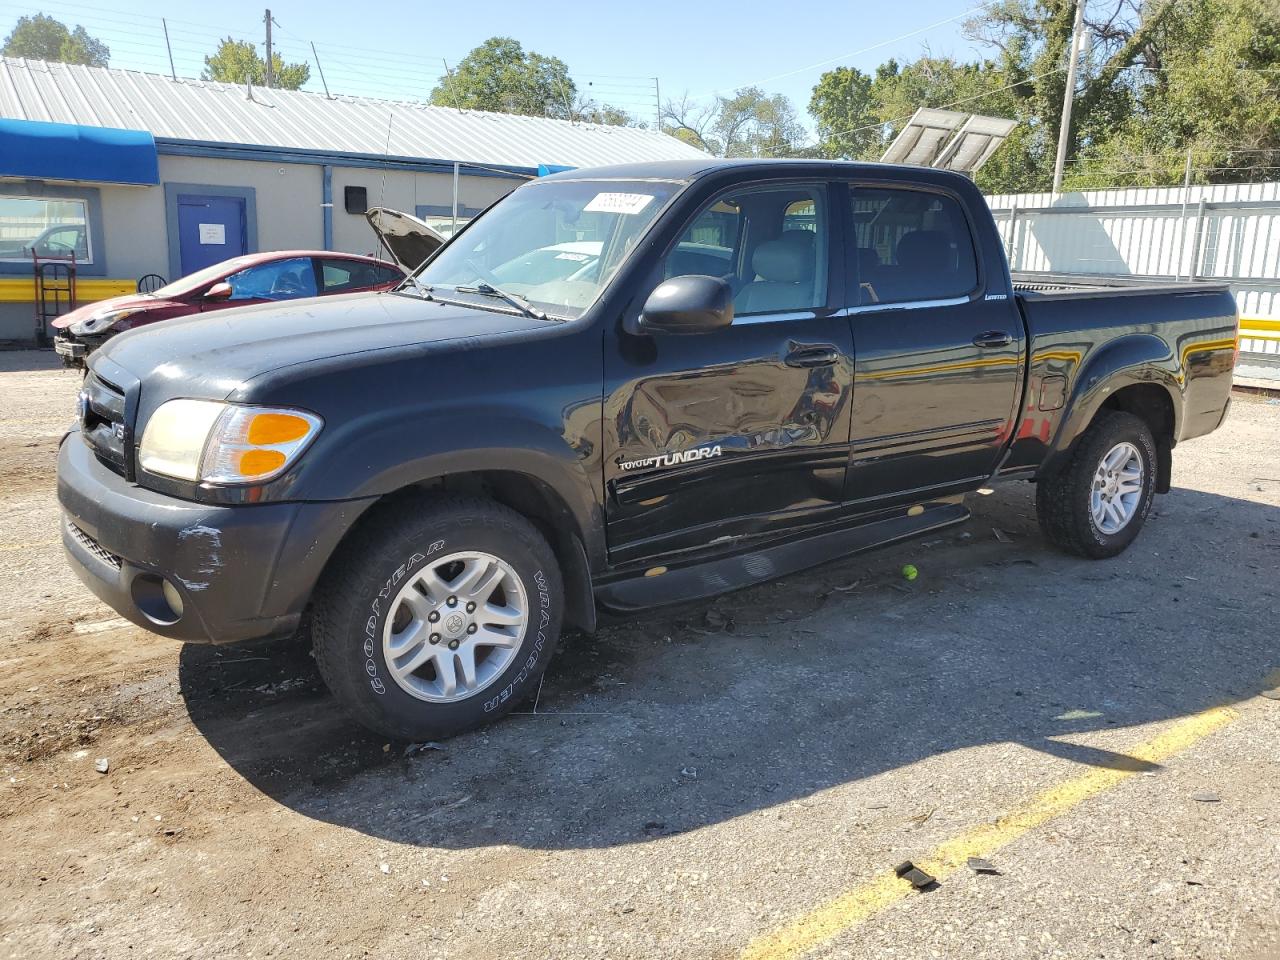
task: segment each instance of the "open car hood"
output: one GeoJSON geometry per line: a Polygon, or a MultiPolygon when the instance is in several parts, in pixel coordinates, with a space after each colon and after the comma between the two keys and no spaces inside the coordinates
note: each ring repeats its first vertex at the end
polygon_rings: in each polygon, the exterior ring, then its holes
{"type": "Polygon", "coordinates": [[[369,209],[365,215],[367,220],[392,258],[407,272],[414,271],[443,244],[444,238],[419,218],[390,208],[376,207],[369,209]]]}

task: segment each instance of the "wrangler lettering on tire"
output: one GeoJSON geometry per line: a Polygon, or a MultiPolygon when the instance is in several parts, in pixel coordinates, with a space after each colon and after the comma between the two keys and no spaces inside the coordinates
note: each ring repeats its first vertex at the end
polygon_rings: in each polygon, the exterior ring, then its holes
{"type": "Polygon", "coordinates": [[[541,534],[524,517],[497,503],[477,498],[430,498],[423,496],[391,500],[357,530],[317,590],[314,636],[316,658],[322,675],[341,703],[360,723],[381,734],[406,740],[452,736],[504,714],[535,691],[560,634],[563,587],[553,552],[541,534]]]}

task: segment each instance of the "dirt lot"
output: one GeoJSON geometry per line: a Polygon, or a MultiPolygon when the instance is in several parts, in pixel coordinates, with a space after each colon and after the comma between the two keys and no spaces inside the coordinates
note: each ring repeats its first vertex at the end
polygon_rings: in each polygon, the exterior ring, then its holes
{"type": "Polygon", "coordinates": [[[410,757],[346,723],[322,688],[304,645],[184,648],[123,623],[80,586],[61,561],[52,463],[79,381],[35,353],[0,353],[0,954],[15,957],[512,957],[1280,957],[1280,701],[1259,694],[1280,684],[1280,405],[1241,395],[1224,430],[1175,451],[1175,491],[1160,499],[1147,531],[1123,558],[1098,564],[1055,554],[1037,533],[1027,484],[975,497],[973,520],[942,538],[867,555],[696,607],[568,640],[535,705],[497,726],[410,757]],[[941,883],[918,893],[891,871],[907,858],[926,866],[941,883]],[[967,856],[987,858],[999,873],[973,873],[967,856]],[[908,561],[922,572],[908,585],[896,573],[908,561]]]}

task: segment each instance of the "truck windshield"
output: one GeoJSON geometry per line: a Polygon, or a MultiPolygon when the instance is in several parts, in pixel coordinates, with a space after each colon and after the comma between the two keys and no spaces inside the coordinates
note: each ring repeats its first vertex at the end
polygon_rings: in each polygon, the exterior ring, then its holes
{"type": "MultiPolygon", "coordinates": [[[[530,183],[513,192],[442,250],[416,274],[418,283],[446,296],[453,290],[470,298],[480,289],[497,288],[528,303],[554,318],[575,319],[591,306],[680,185],[669,182],[643,181],[547,181],[530,183]]],[[[508,309],[499,298],[479,297],[495,308],[508,309]]]]}

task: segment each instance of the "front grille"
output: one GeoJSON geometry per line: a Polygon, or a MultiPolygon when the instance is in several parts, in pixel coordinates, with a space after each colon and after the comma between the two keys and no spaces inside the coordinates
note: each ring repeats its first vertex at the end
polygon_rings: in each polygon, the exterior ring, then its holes
{"type": "Polygon", "coordinates": [[[108,551],[97,541],[74,524],[71,520],[66,519],[66,527],[71,536],[88,551],[104,563],[118,571],[122,567],[120,558],[108,551]]]}
{"type": "Polygon", "coordinates": [[[123,391],[90,372],[86,378],[83,390],[80,413],[82,433],[86,442],[101,462],[123,477],[127,474],[127,447],[128,433],[125,421],[125,397],[123,391]]]}

